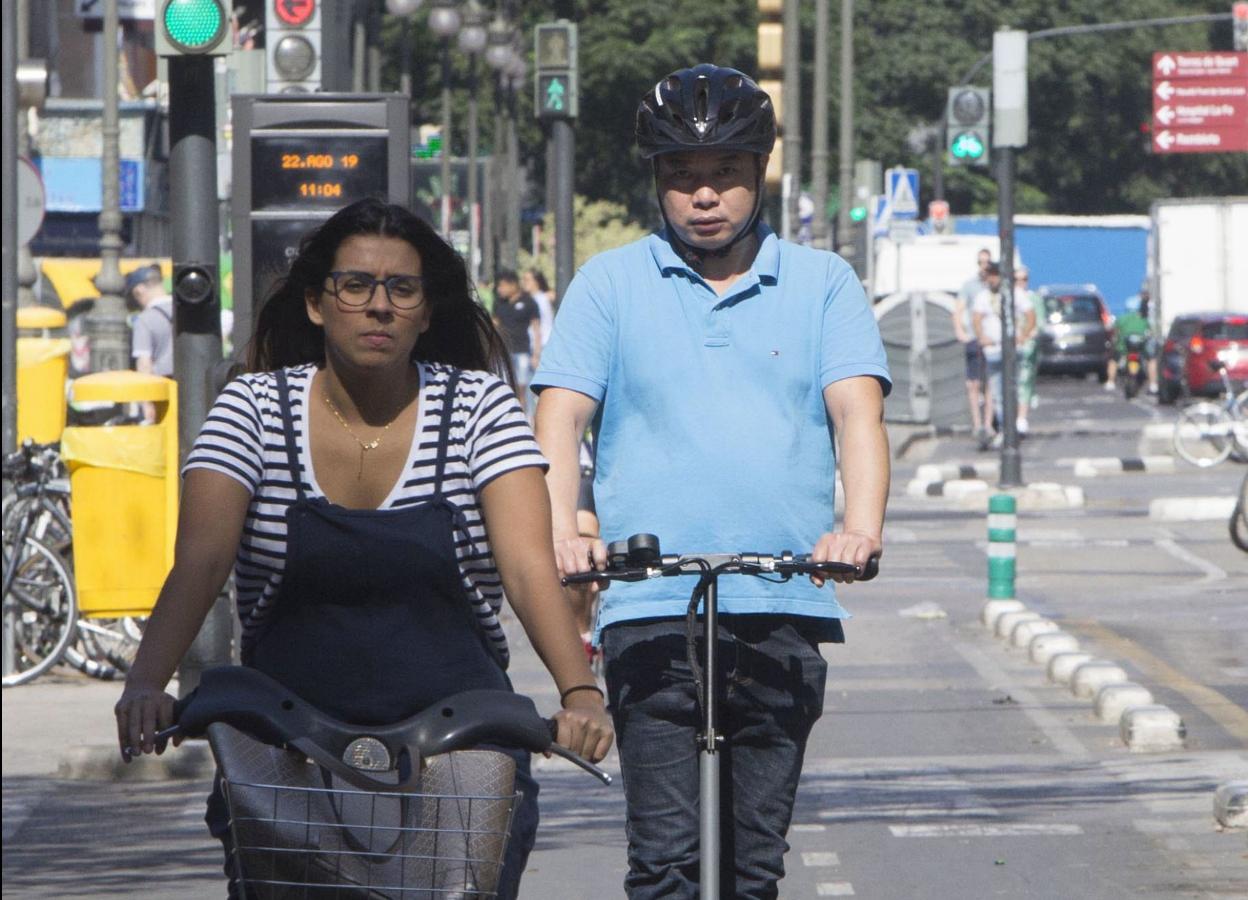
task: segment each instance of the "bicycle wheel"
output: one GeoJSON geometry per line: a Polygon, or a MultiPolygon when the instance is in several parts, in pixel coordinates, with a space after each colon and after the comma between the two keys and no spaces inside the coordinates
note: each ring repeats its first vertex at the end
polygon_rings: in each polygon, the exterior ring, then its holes
{"type": "Polygon", "coordinates": [[[1231,405],[1233,445],[1231,452],[1232,457],[1238,462],[1248,462],[1248,389],[1237,395],[1231,405]]]}
{"type": "Polygon", "coordinates": [[[1234,440],[1233,424],[1230,413],[1224,407],[1208,402],[1200,402],[1186,408],[1181,412],[1175,425],[1173,440],[1174,451],[1188,463],[1201,467],[1210,467],[1221,463],[1229,456],[1234,440]]]}
{"type": "MultiPolygon", "coordinates": [[[[146,618],[129,617],[118,619],[79,618],[77,625],[80,636],[80,645],[89,658],[99,664],[108,666],[123,674],[128,672],[142,637],[146,618]]],[[[101,674],[94,676],[103,678],[112,677],[101,674]]]]}
{"type": "Polygon", "coordinates": [[[14,645],[14,672],[2,678],[5,687],[23,684],[34,679],[60,661],[66,648],[74,640],[77,610],[72,577],[59,554],[39,540],[28,536],[20,548],[5,548],[5,556],[12,570],[5,573],[4,616],[13,618],[14,645]]]}
{"type": "Polygon", "coordinates": [[[1241,551],[1248,552],[1248,474],[1242,480],[1239,496],[1228,523],[1231,540],[1241,551]]]}

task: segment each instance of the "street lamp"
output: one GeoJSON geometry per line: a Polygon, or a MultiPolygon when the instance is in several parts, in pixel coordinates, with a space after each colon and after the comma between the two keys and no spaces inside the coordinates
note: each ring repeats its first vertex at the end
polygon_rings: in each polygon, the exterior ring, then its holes
{"type": "Polygon", "coordinates": [[[504,160],[509,158],[507,151],[507,123],[509,115],[509,78],[507,70],[515,54],[512,47],[514,35],[512,26],[501,12],[489,24],[485,57],[487,65],[496,72],[495,90],[494,163],[491,169],[493,188],[487,208],[490,212],[490,226],[487,230],[487,247],[490,264],[487,268],[491,275],[501,265],[514,265],[514,259],[506,263],[506,247],[500,247],[498,222],[501,218],[505,220],[511,207],[509,198],[515,187],[510,184],[504,160]],[[496,264],[495,251],[501,249],[504,261],[496,264]]]}
{"type": "Polygon", "coordinates": [[[450,240],[451,178],[450,152],[451,144],[451,90],[450,41],[460,29],[462,20],[460,12],[454,0],[434,0],[429,12],[428,25],[433,34],[440,39],[442,47],[441,67],[442,71],[442,133],[441,164],[442,197],[441,210],[441,228],[444,239],[450,240]]]}
{"type": "Polygon", "coordinates": [[[519,45],[520,36],[517,34],[505,75],[508,85],[507,176],[509,184],[505,225],[505,261],[509,267],[516,268],[521,238],[520,233],[521,204],[520,187],[520,171],[516,105],[517,94],[522,89],[527,73],[527,64],[523,51],[519,45]]]}
{"type": "Polygon", "coordinates": [[[385,7],[388,13],[402,19],[401,43],[402,67],[400,78],[400,92],[408,95],[410,103],[412,78],[411,20],[423,4],[423,0],[386,0],[385,7]]]}
{"type": "Polygon", "coordinates": [[[469,218],[468,266],[474,285],[478,279],[477,252],[479,231],[478,226],[478,195],[479,191],[477,162],[478,152],[478,59],[487,46],[488,40],[485,11],[476,0],[468,0],[464,12],[463,26],[458,36],[458,47],[469,57],[468,139],[467,205],[469,218]]]}

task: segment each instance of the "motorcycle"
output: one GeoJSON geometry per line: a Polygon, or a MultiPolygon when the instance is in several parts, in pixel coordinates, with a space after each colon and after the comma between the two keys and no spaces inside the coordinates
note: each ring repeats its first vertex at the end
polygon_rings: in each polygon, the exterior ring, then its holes
{"type": "Polygon", "coordinates": [[[1147,379],[1147,336],[1142,334],[1131,334],[1125,338],[1124,358],[1120,365],[1120,371],[1125,399],[1129,400],[1137,395],[1147,379]]]}

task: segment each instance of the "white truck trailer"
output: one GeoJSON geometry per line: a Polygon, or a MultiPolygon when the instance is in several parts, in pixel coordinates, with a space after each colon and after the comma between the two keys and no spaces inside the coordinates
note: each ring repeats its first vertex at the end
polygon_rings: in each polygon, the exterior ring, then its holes
{"type": "Polygon", "coordinates": [[[1248,312],[1248,196],[1191,199],[1170,199],[1155,201],[1151,208],[1152,229],[1150,234],[1149,277],[1155,317],[1163,335],[1168,332],[1171,321],[1178,315],[1201,312],[1248,312]]]}

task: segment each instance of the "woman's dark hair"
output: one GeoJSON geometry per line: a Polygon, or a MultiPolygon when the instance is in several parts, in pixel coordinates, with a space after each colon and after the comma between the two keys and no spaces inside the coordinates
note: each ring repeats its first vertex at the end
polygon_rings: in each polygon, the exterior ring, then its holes
{"type": "Polygon", "coordinates": [[[512,381],[508,353],[486,310],[475,300],[464,260],[428,224],[403,207],[369,197],[342,208],[321,225],[303,237],[287,276],[276,284],[260,308],[248,356],[250,371],[267,371],[311,362],[323,367],[325,360],[324,332],[306,316],[306,292],[322,292],[340,245],[351,236],[366,235],[398,238],[410,244],[420,256],[426,301],[430,306],[430,326],[413,348],[413,360],[446,363],[460,368],[490,371],[512,381]]]}
{"type": "Polygon", "coordinates": [[[544,293],[549,293],[549,284],[546,278],[542,272],[536,268],[529,268],[528,272],[537,285],[539,290],[544,293]]]}

